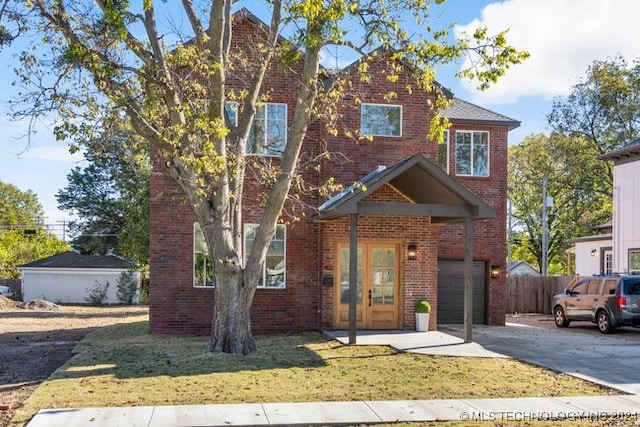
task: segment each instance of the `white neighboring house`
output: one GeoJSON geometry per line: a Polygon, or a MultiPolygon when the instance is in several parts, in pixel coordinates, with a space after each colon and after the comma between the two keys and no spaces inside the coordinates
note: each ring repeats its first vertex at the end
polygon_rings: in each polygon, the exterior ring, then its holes
{"type": "Polygon", "coordinates": [[[613,180],[613,271],[621,273],[640,274],[640,223],[639,219],[640,205],[640,138],[623,148],[601,156],[600,160],[610,160],[614,162],[613,180]]]}
{"type": "Polygon", "coordinates": [[[613,268],[612,233],[612,222],[610,221],[595,228],[600,233],[594,235],[575,238],[570,241],[575,245],[566,252],[575,257],[575,274],[582,276],[588,275],[605,274],[609,274],[615,271],[613,268]]]}
{"type": "MultiPolygon", "coordinates": [[[[116,304],[121,303],[117,297],[117,281],[121,273],[127,271],[130,266],[128,262],[114,255],[82,255],[74,251],[69,251],[29,263],[20,267],[22,274],[22,292],[24,301],[41,299],[56,303],[87,303],[89,294],[94,288],[103,289],[108,281],[109,285],[105,291],[106,296],[103,302],[107,304],[116,304]]],[[[140,274],[135,272],[134,277],[138,284],[135,302],[140,288],[140,274]]]]}
{"type": "Polygon", "coordinates": [[[535,276],[540,276],[540,272],[534,267],[530,264],[525,261],[512,261],[509,266],[509,276],[512,277],[535,276]]]}

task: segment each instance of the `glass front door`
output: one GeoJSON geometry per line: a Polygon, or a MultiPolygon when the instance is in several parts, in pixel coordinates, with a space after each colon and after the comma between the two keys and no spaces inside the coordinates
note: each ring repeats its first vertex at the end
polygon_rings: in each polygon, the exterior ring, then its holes
{"type": "MultiPolygon", "coordinates": [[[[369,243],[360,243],[358,247],[357,280],[357,303],[356,308],[357,328],[364,329],[397,329],[399,325],[399,245],[395,243],[385,243],[371,242],[369,243]]],[[[336,289],[335,299],[337,308],[335,316],[335,328],[346,329],[349,325],[349,245],[345,243],[338,245],[336,273],[339,283],[336,289]]]]}

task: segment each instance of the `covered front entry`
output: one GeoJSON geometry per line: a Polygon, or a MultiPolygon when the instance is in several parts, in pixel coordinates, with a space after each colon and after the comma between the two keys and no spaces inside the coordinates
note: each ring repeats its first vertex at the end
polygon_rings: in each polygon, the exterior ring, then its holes
{"type": "MultiPolygon", "coordinates": [[[[349,344],[355,344],[357,327],[382,328],[377,319],[385,317],[374,313],[379,307],[374,302],[374,296],[379,297],[389,288],[393,290],[393,300],[386,315],[391,317],[381,322],[389,328],[399,327],[399,299],[414,295],[400,295],[399,288],[398,248],[396,246],[395,265],[393,269],[393,284],[374,294],[376,273],[366,260],[375,258],[375,250],[366,249],[369,244],[358,239],[358,222],[360,216],[429,217],[429,225],[457,223],[464,223],[464,342],[472,342],[473,288],[473,220],[495,217],[495,210],[455,180],[422,154],[415,154],[389,167],[380,166],[322,204],[315,216],[316,220],[327,221],[349,216],[349,250],[333,257],[341,264],[340,270],[334,271],[335,279],[327,282],[334,286],[333,316],[336,329],[345,326],[348,318],[349,344]],[[396,195],[401,195],[403,200],[371,197],[375,192],[389,187],[396,195]],[[349,291],[349,297],[344,299],[342,293],[346,286],[349,291]],[[344,317],[344,306],[348,306],[348,315],[344,317]],[[348,280],[343,270],[348,269],[348,280]],[[367,274],[371,283],[367,285],[367,274]],[[363,253],[358,257],[360,249],[363,253]]],[[[419,297],[424,298],[424,291],[419,297]]]]}
{"type": "MultiPolygon", "coordinates": [[[[400,244],[392,242],[358,242],[356,324],[358,329],[395,329],[399,328],[400,286],[399,272],[400,258],[400,244]]],[[[337,277],[340,285],[335,287],[336,291],[334,295],[335,317],[335,329],[345,329],[349,327],[349,265],[350,251],[348,241],[337,245],[335,278],[337,277]]]]}

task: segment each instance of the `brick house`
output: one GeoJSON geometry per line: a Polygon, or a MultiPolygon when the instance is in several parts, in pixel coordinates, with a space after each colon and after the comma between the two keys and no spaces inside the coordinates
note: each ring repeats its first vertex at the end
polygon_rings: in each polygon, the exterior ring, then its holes
{"type": "MultiPolygon", "coordinates": [[[[409,84],[416,88],[408,69],[402,67],[397,80],[390,78],[382,50],[369,66],[370,81],[353,80],[347,98],[342,102],[337,137],[327,132],[321,122],[310,126],[301,157],[305,162],[327,151],[333,154],[300,172],[308,183],[319,184],[332,177],[347,189],[328,200],[316,194],[301,193],[302,203],[288,203],[264,265],[263,282],[255,294],[252,309],[252,330],[256,333],[345,329],[348,325],[349,254],[356,234],[358,258],[357,325],[359,329],[414,329],[413,303],[424,298],[432,304],[431,329],[439,323],[462,323],[465,255],[473,248],[473,323],[505,324],[505,305],[507,153],[508,132],[518,126],[520,122],[446,94],[454,101],[442,114],[451,122],[443,145],[427,139],[433,94],[406,89],[409,84]],[[359,142],[344,135],[357,132],[373,137],[359,142]],[[393,90],[399,97],[390,101],[384,96],[393,90]],[[472,236],[466,227],[473,221],[472,236]]],[[[150,231],[150,329],[152,333],[206,334],[210,330],[213,306],[212,284],[203,237],[193,214],[160,162],[156,160],[151,180],[150,231]]],[[[278,150],[286,140],[287,125],[293,119],[297,68],[285,70],[273,66],[264,80],[264,92],[270,100],[259,108],[254,125],[249,162],[278,163],[278,150]]],[[[243,210],[245,248],[251,246],[253,226],[261,215],[261,187],[250,168],[246,180],[243,210]]],[[[234,20],[234,44],[254,45],[264,23],[244,10],[234,20]]],[[[242,86],[242,77],[229,76],[228,86],[234,90],[242,86]]],[[[355,68],[355,64],[340,71],[337,76],[349,76],[355,68]]]]}

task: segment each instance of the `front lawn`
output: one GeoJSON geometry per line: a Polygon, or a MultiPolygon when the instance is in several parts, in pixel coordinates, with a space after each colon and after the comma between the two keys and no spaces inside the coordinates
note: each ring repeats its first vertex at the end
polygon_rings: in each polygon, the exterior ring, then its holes
{"type": "Polygon", "coordinates": [[[14,424],[21,425],[40,409],[47,408],[111,406],[174,405],[252,402],[291,402],[314,401],[475,398],[586,395],[606,394],[608,390],[579,379],[509,359],[447,357],[402,353],[384,346],[346,346],[316,333],[257,337],[258,352],[250,356],[208,355],[204,353],[206,337],[162,336],[148,334],[148,322],[138,321],[106,327],[88,335],[75,349],[75,356],[32,394],[13,419],[14,424]]]}

